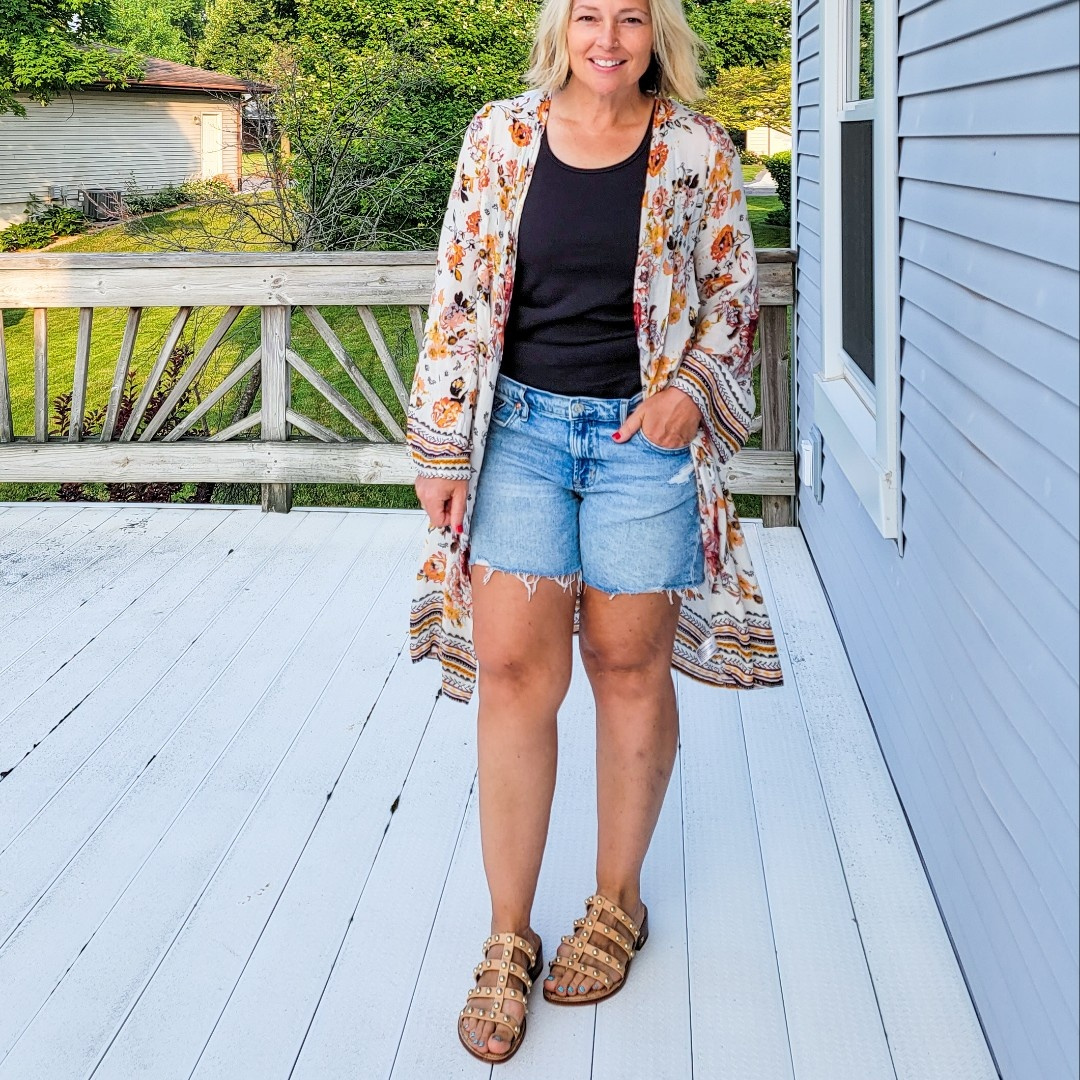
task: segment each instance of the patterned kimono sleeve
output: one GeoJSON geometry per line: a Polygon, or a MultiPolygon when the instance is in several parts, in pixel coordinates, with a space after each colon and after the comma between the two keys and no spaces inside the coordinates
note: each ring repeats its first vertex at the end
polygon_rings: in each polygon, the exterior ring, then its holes
{"type": "Polygon", "coordinates": [[[705,427],[722,463],[728,460],[745,445],[755,410],[751,363],[753,342],[759,314],[759,298],[756,255],[734,146],[725,130],[719,124],[710,124],[710,162],[700,229],[694,250],[694,268],[699,298],[695,330],[671,383],[689,395],[701,411],[705,427]]]}
{"type": "Polygon", "coordinates": [[[479,240],[482,180],[485,174],[488,149],[487,118],[489,112],[486,106],[470,122],[458,160],[438,247],[435,280],[421,348],[411,390],[406,439],[419,476],[468,480],[473,418],[479,374],[480,344],[477,328],[477,299],[482,256],[479,240]]]}

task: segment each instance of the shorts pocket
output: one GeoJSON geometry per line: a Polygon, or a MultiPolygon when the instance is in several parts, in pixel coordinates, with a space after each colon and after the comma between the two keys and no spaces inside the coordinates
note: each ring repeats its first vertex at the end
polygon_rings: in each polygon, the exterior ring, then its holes
{"type": "Polygon", "coordinates": [[[639,438],[642,445],[653,452],[665,455],[679,455],[688,453],[692,445],[692,441],[684,446],[674,447],[666,447],[656,444],[647,438],[644,432],[643,428],[639,428],[635,437],[639,438]]]}
{"type": "Polygon", "coordinates": [[[523,408],[520,403],[501,396],[495,396],[491,417],[493,423],[501,427],[506,428],[522,419],[523,408]]]}

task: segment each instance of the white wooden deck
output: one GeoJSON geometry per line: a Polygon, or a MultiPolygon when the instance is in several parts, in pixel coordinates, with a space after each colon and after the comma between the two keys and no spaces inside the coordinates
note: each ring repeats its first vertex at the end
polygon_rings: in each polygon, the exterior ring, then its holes
{"type": "MultiPolygon", "coordinates": [[[[422,525],[419,514],[320,510],[266,516],[255,510],[58,505],[0,506],[0,1033],[0,1080],[152,1078],[434,1080],[490,1074],[458,1046],[453,1027],[488,927],[476,808],[473,710],[436,698],[436,665],[410,665],[405,650],[406,607],[422,525]]],[[[784,688],[735,694],[680,680],[681,752],[644,875],[652,934],[623,993],[596,1008],[555,1009],[535,994],[525,1046],[496,1076],[608,1080],[989,1080],[996,1074],[800,532],[745,525],[780,640],[787,678],[784,688]]],[[[592,725],[587,685],[577,677],[560,720],[562,763],[534,923],[551,952],[592,889],[592,725]]]]}

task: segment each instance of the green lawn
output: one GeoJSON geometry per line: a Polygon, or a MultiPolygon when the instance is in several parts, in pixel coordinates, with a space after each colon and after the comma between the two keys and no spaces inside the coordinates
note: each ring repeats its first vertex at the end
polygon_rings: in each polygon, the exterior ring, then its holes
{"type": "Polygon", "coordinates": [[[781,208],[780,200],[774,196],[747,196],[747,207],[755,244],[758,248],[786,248],[790,246],[790,228],[766,224],[765,219],[770,212],[781,208]]]}
{"type": "MultiPolygon", "coordinates": [[[[197,208],[183,208],[144,219],[137,234],[125,225],[98,229],[57,247],[66,251],[160,251],[162,237],[168,236],[171,245],[201,237],[197,208]]],[[[33,334],[30,312],[8,310],[3,315],[15,433],[23,436],[33,434],[33,334]]],[[[86,409],[105,408],[125,325],[125,310],[102,308],[94,313],[86,409]]],[[[401,426],[405,419],[359,318],[352,308],[328,307],[321,312],[401,426]]],[[[296,485],[293,498],[297,505],[417,507],[412,488],[393,485],[296,485]]],[[[293,346],[378,427],[382,426],[303,313],[296,311],[292,319],[293,346]]],[[[237,362],[255,349],[259,339],[259,310],[245,308],[195,384],[200,398],[206,395],[237,362]]],[[[49,311],[49,401],[72,388],[78,309],[59,309],[49,311]]],[[[405,308],[376,308],[376,315],[406,385],[410,382],[416,347],[405,308]]],[[[160,350],[176,309],[144,309],[132,365],[142,382],[160,350]]],[[[352,432],[351,425],[303,379],[293,375],[293,404],[301,412],[343,435],[352,432]]],[[[763,225],[764,215],[780,205],[778,199],[753,197],[747,200],[755,239],[759,247],[787,247],[788,230],[763,225]]],[[[212,331],[225,308],[205,308],[194,311],[182,339],[196,351],[212,331]]],[[[59,485],[0,484],[0,501],[58,497],[59,485]]],[[[214,502],[259,502],[258,485],[217,485],[214,502]]],[[[230,423],[239,387],[207,415],[211,432],[230,423]]],[[[760,498],[737,496],[740,514],[760,515],[760,498]]],[[[85,485],[90,497],[106,498],[104,485],[85,485]]],[[[189,484],[175,498],[190,499],[194,489],[189,484]]],[[[749,445],[760,445],[756,435],[749,445]]],[[[251,248],[262,247],[252,239],[251,248]]]]}

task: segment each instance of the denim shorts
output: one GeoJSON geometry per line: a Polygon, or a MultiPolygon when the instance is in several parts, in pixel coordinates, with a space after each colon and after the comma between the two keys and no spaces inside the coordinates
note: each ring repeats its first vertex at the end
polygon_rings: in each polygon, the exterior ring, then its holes
{"type": "Polygon", "coordinates": [[[497,380],[491,423],[471,521],[469,563],[514,574],[534,589],[536,578],[556,578],[563,586],[580,583],[609,594],[688,591],[700,588],[705,578],[696,483],[690,447],[664,448],[649,442],[640,430],[622,444],[611,437],[643,398],[615,399],[564,396],[537,390],[502,375],[497,380]]]}

